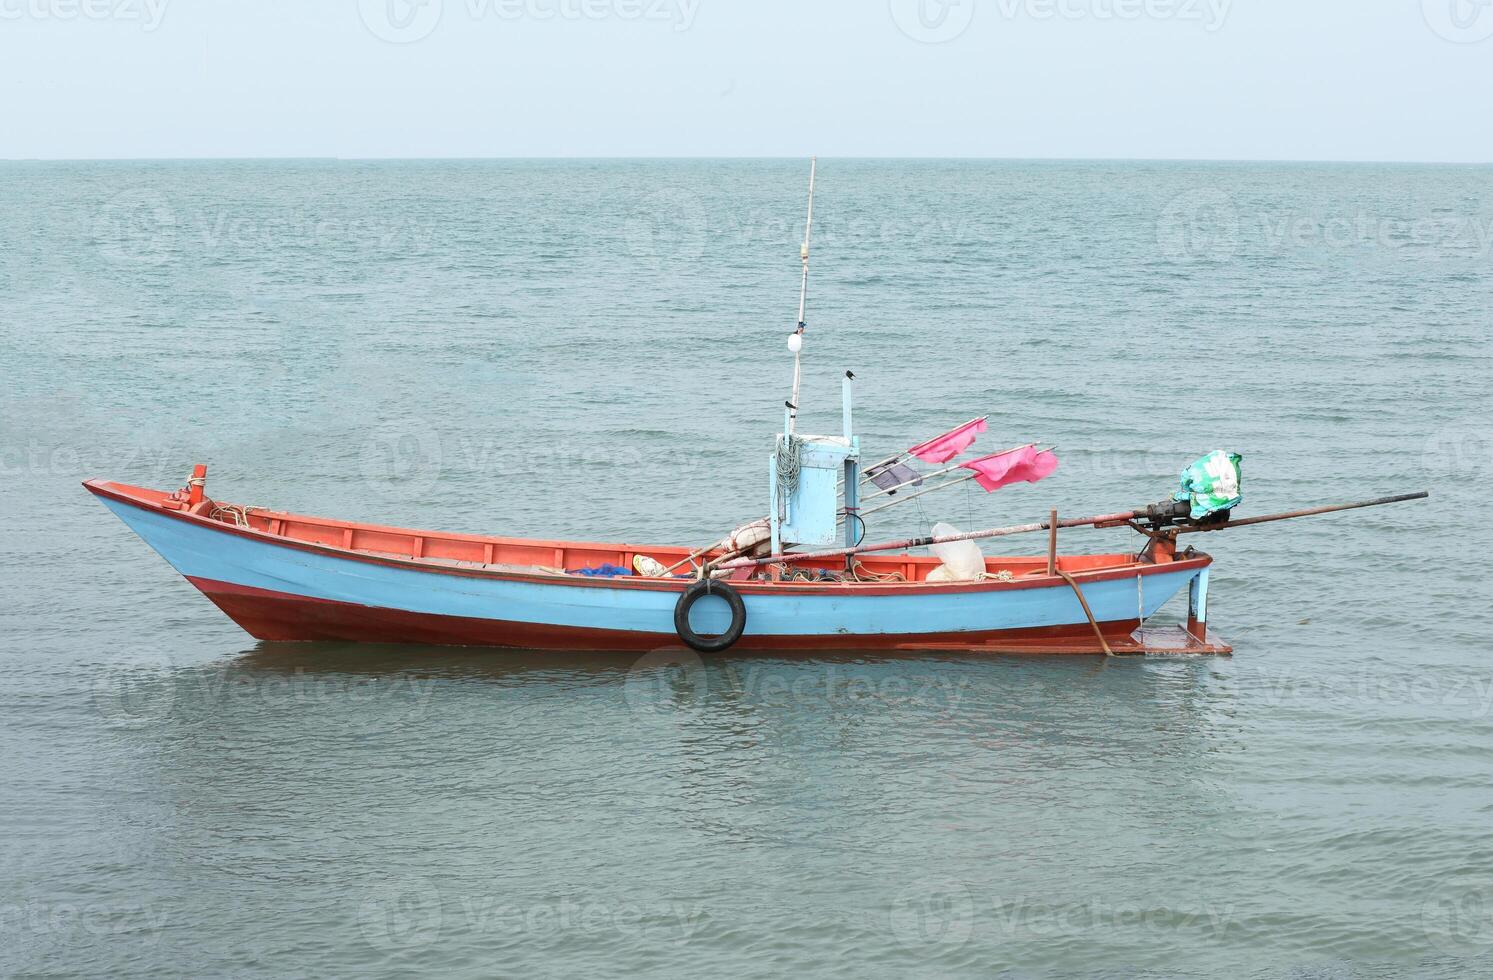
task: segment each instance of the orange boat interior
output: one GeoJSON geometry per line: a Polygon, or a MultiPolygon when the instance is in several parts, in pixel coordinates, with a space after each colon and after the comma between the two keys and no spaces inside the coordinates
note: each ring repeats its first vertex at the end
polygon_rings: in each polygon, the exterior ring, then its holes
{"type": "MultiPolygon", "coordinates": [[[[318,545],[375,557],[409,560],[441,566],[521,574],[566,575],[608,564],[632,569],[635,556],[646,555],[668,567],[685,560],[692,550],[684,547],[537,540],[413,530],[225,504],[186,489],[172,493],[107,481],[90,481],[90,486],[149,505],[302,544],[318,545]]],[[[857,575],[862,584],[920,583],[942,563],[937,557],[905,554],[865,554],[858,556],[857,575]]],[[[1150,559],[1129,553],[1058,556],[1057,568],[1070,574],[1152,563],[1150,559]]],[[[1048,556],[986,557],[987,574],[1004,580],[1047,576],[1048,556]]],[[[844,558],[795,562],[793,568],[844,571],[844,558]]],[[[742,581],[761,573],[762,569],[741,569],[731,576],[742,581]]],[[[687,563],[678,574],[691,571],[687,563]]]]}

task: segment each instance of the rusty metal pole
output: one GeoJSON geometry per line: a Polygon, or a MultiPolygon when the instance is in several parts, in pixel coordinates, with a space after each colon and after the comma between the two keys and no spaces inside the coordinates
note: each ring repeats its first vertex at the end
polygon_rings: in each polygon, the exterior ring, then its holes
{"type": "Polygon", "coordinates": [[[1177,528],[1175,533],[1179,534],[1211,532],[1228,529],[1351,510],[1428,498],[1430,494],[1426,491],[1405,494],[1346,504],[1331,505],[1300,510],[1227,521],[1219,524],[1190,526],[1177,528]]]}
{"type": "MultiPolygon", "coordinates": [[[[984,539],[1049,530],[1054,525],[1067,528],[1089,526],[1111,527],[1124,525],[1147,516],[1145,511],[1134,510],[1084,518],[1042,521],[938,537],[911,538],[849,548],[793,553],[778,553],[760,558],[742,558],[721,562],[717,569],[731,569],[762,566],[785,562],[811,561],[838,558],[851,554],[871,553],[922,547],[932,544],[984,539]]],[[[1269,522],[1426,498],[1430,493],[1418,492],[1356,503],[1336,505],[1232,521],[1216,525],[1178,527],[1170,533],[1178,534],[1215,531],[1269,522]]]]}

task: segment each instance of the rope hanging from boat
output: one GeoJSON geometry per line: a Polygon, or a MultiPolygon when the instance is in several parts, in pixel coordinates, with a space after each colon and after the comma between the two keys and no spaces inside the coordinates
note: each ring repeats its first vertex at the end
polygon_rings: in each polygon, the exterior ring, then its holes
{"type": "Polygon", "coordinates": [[[798,488],[801,469],[803,448],[805,440],[797,435],[787,434],[778,442],[777,453],[777,476],[782,498],[785,499],[793,494],[798,488]]]}
{"type": "Polygon", "coordinates": [[[1107,642],[1076,579],[1070,573],[1057,568],[1056,573],[1066,581],[1073,589],[1106,657],[1113,657],[1114,653],[1107,642]]]}

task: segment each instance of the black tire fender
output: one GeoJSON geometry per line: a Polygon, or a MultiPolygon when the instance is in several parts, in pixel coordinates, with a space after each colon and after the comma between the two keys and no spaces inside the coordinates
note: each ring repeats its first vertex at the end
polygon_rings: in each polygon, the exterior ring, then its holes
{"type": "Polygon", "coordinates": [[[720,652],[730,648],[740,639],[745,628],[747,615],[744,602],[738,591],[725,582],[707,578],[692,582],[679,597],[674,612],[674,622],[677,635],[687,645],[696,651],[708,653],[720,652]],[[726,632],[717,636],[703,636],[693,631],[689,622],[689,613],[699,599],[709,595],[715,595],[724,599],[730,607],[732,615],[731,623],[726,632]]]}

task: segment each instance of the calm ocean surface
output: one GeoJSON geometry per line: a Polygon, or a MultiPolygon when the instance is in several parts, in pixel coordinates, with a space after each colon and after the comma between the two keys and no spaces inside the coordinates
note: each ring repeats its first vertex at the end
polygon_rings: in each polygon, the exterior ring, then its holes
{"type": "MultiPolygon", "coordinates": [[[[837,428],[839,374],[855,370],[863,442],[886,453],[988,411],[991,449],[1037,440],[1058,444],[1064,468],[1041,486],[937,497],[874,530],[913,533],[941,518],[966,528],[1144,504],[1168,494],[1182,465],[1218,446],[1245,454],[1247,514],[1430,488],[1433,501],[1215,535],[1214,627],[1238,648],[1233,659],[1121,661],[977,658],[712,659],[702,665],[532,653],[256,644],[78,487],[89,476],[174,488],[202,461],[213,497],[360,520],[511,535],[699,543],[764,510],[766,456],[790,378],[805,161],[0,163],[0,597],[0,974],[27,976],[728,976],[1493,977],[1493,609],[1485,499],[1493,466],[1493,167],[822,161],[819,174],[804,402],[808,430],[837,428]]],[[[1065,533],[1064,550],[1131,548],[1128,531],[1065,533]]]]}

